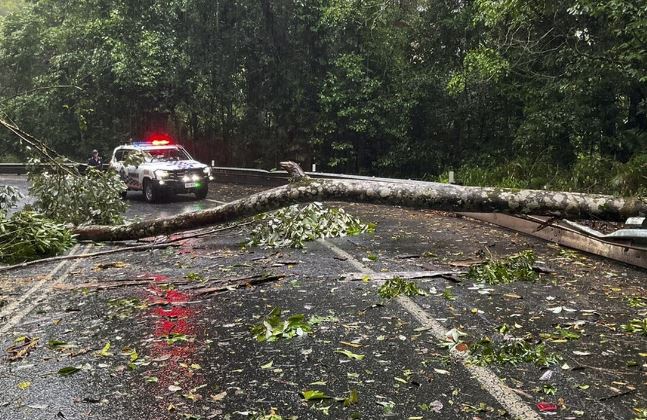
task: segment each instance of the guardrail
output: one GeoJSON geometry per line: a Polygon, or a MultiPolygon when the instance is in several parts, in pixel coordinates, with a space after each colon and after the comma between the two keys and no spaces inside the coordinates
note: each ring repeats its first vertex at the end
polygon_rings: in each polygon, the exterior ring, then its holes
{"type": "MultiPolygon", "coordinates": [[[[283,185],[289,182],[289,174],[285,171],[269,171],[258,169],[243,168],[223,167],[212,167],[212,173],[217,182],[221,182],[270,186],[278,186],[283,185]]],[[[364,176],[319,172],[305,172],[309,177],[317,179],[338,179],[361,180],[366,180],[389,183],[402,183],[423,184],[427,185],[439,183],[407,179],[400,179],[364,176]]]]}
{"type": "MultiPolygon", "coordinates": [[[[28,169],[29,165],[24,163],[0,163],[0,174],[22,175],[26,174],[28,169]]],[[[63,166],[76,167],[83,171],[88,165],[81,163],[67,163],[63,166]]],[[[47,164],[39,164],[39,166],[52,166],[47,164]]],[[[105,164],[104,167],[108,167],[105,164]]]]}
{"type": "Polygon", "coordinates": [[[27,165],[20,163],[0,163],[0,174],[6,174],[21,175],[27,173],[27,165]]]}

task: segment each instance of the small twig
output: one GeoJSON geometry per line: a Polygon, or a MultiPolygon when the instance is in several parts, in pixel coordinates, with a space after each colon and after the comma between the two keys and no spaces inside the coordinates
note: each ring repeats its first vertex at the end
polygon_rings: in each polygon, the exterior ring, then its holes
{"type": "Polygon", "coordinates": [[[222,292],[229,290],[233,288],[239,288],[251,286],[273,281],[279,280],[285,277],[285,275],[278,274],[280,275],[272,275],[263,277],[259,277],[255,278],[253,277],[240,282],[221,287],[216,287],[197,289],[194,290],[196,296],[198,296],[222,292]]]}
{"type": "Polygon", "coordinates": [[[533,232],[538,232],[548,227],[550,227],[554,226],[555,222],[556,222],[562,219],[562,217],[555,216],[547,219],[538,226],[537,226],[533,232]]]}
{"type": "Polygon", "coordinates": [[[516,388],[510,388],[512,391],[529,399],[533,399],[535,398],[531,395],[520,389],[516,388]]]}
{"type": "Polygon", "coordinates": [[[604,397],[599,398],[598,401],[604,401],[618,397],[619,397],[635,392],[635,389],[631,390],[629,390],[621,392],[604,397]]]}
{"type": "Polygon", "coordinates": [[[118,279],[107,282],[95,283],[85,283],[74,285],[69,285],[60,283],[55,285],[54,288],[60,290],[96,289],[98,290],[132,286],[156,284],[160,284],[185,285],[191,283],[188,281],[166,281],[160,282],[151,277],[139,280],[127,279],[118,279]]]}
{"type": "Polygon", "coordinates": [[[91,289],[98,290],[140,285],[145,285],[149,284],[153,282],[153,280],[133,280],[131,281],[119,281],[100,283],[86,283],[75,285],[56,284],[53,289],[64,290],[91,289]]]}

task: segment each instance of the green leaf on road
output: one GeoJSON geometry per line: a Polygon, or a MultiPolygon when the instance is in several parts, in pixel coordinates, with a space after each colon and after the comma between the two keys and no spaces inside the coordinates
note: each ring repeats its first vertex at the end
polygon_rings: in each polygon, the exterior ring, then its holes
{"type": "Polygon", "coordinates": [[[72,375],[80,371],[81,369],[77,367],[67,366],[69,367],[65,367],[58,370],[58,374],[65,377],[72,375]]]}
{"type": "Polygon", "coordinates": [[[112,353],[109,353],[109,350],[111,346],[110,342],[107,342],[103,347],[98,353],[99,356],[104,357],[108,357],[112,355],[112,353]]]}
{"type": "Polygon", "coordinates": [[[366,355],[358,354],[354,353],[348,350],[340,349],[334,351],[337,353],[340,353],[345,355],[346,356],[351,359],[358,360],[363,360],[365,356],[366,355]]]}
{"type": "Polygon", "coordinates": [[[307,390],[301,392],[301,395],[306,401],[315,400],[331,399],[331,397],[327,395],[322,391],[316,390],[307,390]]]}
{"type": "Polygon", "coordinates": [[[359,400],[359,396],[357,390],[353,389],[354,390],[349,391],[349,394],[347,398],[343,400],[343,404],[346,408],[352,405],[357,404],[359,400]]]}

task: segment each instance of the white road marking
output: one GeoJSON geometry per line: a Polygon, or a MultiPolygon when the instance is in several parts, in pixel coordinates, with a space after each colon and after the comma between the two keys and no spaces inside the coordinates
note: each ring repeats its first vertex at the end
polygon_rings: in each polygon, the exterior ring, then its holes
{"type": "Polygon", "coordinates": [[[226,202],[222,201],[215,200],[206,198],[205,200],[208,201],[213,202],[219,204],[226,204],[226,202]]]}
{"type": "MultiPolygon", "coordinates": [[[[52,280],[56,274],[69,262],[67,261],[62,261],[43,279],[36,284],[25,293],[16,301],[8,305],[0,314],[0,318],[6,317],[20,307],[20,311],[12,315],[0,329],[0,335],[4,334],[12,328],[39,304],[46,298],[56,282],[52,280]],[[30,303],[23,307],[21,306],[25,300],[38,291],[39,293],[30,303]]],[[[68,275],[70,271],[74,269],[82,260],[76,260],[73,264],[69,265],[60,275],[58,279],[59,282],[63,281],[68,275]]],[[[72,255],[80,248],[77,243],[68,254],[72,255]]],[[[83,252],[90,246],[83,247],[83,252]]]]}
{"type": "MultiPolygon", "coordinates": [[[[461,364],[481,386],[485,390],[501,404],[514,419],[540,420],[541,418],[536,412],[513,391],[493,372],[488,368],[477,366],[467,363],[467,354],[453,349],[449,355],[461,364]]],[[[435,338],[441,341],[446,339],[448,331],[445,327],[427,313],[419,305],[409,298],[404,296],[399,296],[396,300],[407,311],[424,327],[429,329],[435,338]]],[[[361,272],[370,273],[376,272],[368,267],[348,253],[331,243],[321,239],[319,242],[344,259],[361,272]]],[[[384,281],[375,281],[380,284],[384,281]]]]}

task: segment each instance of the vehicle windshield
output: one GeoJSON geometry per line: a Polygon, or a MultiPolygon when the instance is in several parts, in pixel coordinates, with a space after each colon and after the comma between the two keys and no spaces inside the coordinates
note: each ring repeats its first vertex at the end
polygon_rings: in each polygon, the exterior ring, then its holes
{"type": "Polygon", "coordinates": [[[191,160],[190,156],[188,155],[186,151],[180,148],[161,148],[159,149],[146,149],[144,153],[147,159],[151,161],[174,161],[191,160]]]}

